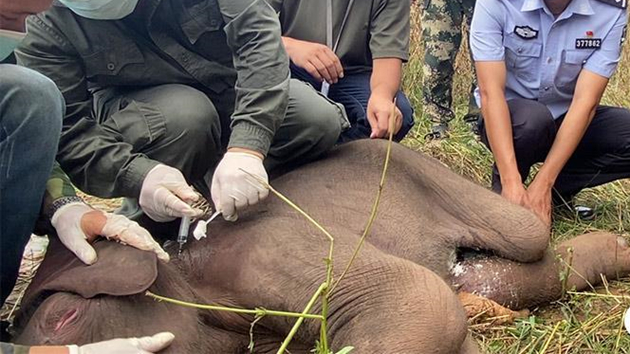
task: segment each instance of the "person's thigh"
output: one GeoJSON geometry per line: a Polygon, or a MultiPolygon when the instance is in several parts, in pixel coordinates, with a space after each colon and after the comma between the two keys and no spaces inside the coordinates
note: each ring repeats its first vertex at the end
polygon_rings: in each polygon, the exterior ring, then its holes
{"type": "Polygon", "coordinates": [[[600,106],[577,148],[558,177],[555,187],[561,198],[569,199],[580,190],[587,187],[592,187],[620,179],[630,177],[630,113],[628,109],[616,107],[600,106]]]}
{"type": "Polygon", "coordinates": [[[285,118],[276,133],[265,162],[266,167],[270,170],[284,164],[305,162],[318,157],[333,147],[337,140],[341,131],[349,126],[343,106],[334,102],[315,91],[312,87],[299,80],[291,79],[290,84],[289,102],[285,118]]]}
{"type": "Polygon", "coordinates": [[[50,174],[56,153],[61,130],[61,124],[65,105],[61,94],[53,82],[35,71],[11,65],[0,65],[0,142],[0,279],[0,304],[4,302],[12,289],[18,274],[22,253],[32,231],[41,206],[47,180],[50,174]]]}
{"type": "Polygon", "coordinates": [[[206,172],[218,162],[218,158],[222,150],[221,143],[221,128],[219,116],[212,101],[202,92],[192,87],[178,84],[170,84],[140,89],[110,88],[98,92],[95,107],[98,118],[104,128],[121,135],[122,139],[133,146],[133,153],[142,153],[155,160],[180,170],[189,181],[202,188],[205,183],[201,183],[206,172]]]}
{"type": "MultiPolygon", "coordinates": [[[[519,99],[514,99],[507,102],[510,114],[512,129],[513,144],[519,170],[523,182],[527,177],[532,165],[545,159],[555,139],[556,133],[556,123],[552,115],[545,105],[533,100],[519,99]]],[[[487,134],[485,123],[482,116],[479,126],[482,142],[491,150],[490,143],[487,134]]],[[[495,164],[493,171],[493,190],[500,192],[501,188],[498,171],[495,164]]]]}

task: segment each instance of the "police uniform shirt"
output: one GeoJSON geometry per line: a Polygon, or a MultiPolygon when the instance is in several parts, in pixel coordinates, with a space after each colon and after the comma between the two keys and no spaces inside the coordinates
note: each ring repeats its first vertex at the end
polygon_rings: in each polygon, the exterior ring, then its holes
{"type": "MultiPolygon", "coordinates": [[[[579,73],[584,69],[607,78],[611,77],[616,68],[621,55],[621,48],[625,38],[627,18],[626,11],[626,0],[572,0],[561,15],[555,18],[542,0],[478,0],[476,6],[471,26],[470,43],[474,61],[505,61],[507,72],[505,95],[507,100],[518,98],[537,100],[547,106],[556,119],[567,112],[572,100],[579,73]]],[[[477,103],[480,107],[479,88],[476,92],[477,103]]]]}

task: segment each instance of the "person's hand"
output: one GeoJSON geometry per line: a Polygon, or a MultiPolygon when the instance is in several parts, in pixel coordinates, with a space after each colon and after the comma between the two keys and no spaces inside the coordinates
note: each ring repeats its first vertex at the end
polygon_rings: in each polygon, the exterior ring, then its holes
{"type": "Polygon", "coordinates": [[[512,185],[505,185],[503,186],[501,195],[508,200],[513,203],[530,209],[530,203],[527,192],[522,183],[519,182],[512,185]]]}
{"type": "Polygon", "coordinates": [[[527,192],[530,208],[547,226],[551,225],[552,199],[552,187],[538,181],[535,179],[530,185],[527,192]]]}
{"type": "Polygon", "coordinates": [[[262,155],[250,150],[242,149],[230,149],[224,156],[214,172],[211,189],[212,199],[217,210],[221,212],[224,218],[229,221],[235,221],[237,218],[237,211],[242,209],[249,205],[253,205],[266,198],[269,192],[254,176],[268,183],[268,176],[263,165],[263,160],[262,155]]]}
{"type": "Polygon", "coordinates": [[[344,78],[343,68],[341,62],[335,53],[328,47],[322,44],[299,40],[287,37],[283,37],[283,42],[288,55],[293,63],[299,67],[305,70],[319,82],[325,81],[331,84],[337,83],[339,79],[344,78]]]}
{"type": "Polygon", "coordinates": [[[189,204],[198,200],[199,196],[187,183],[184,177],[180,171],[174,168],[160,164],[155,167],[148,173],[143,182],[139,199],[139,203],[144,213],[153,220],[159,222],[167,222],[183,216],[190,217],[194,217],[200,215],[202,211],[193,209],[189,204]]]}
{"type": "Polygon", "coordinates": [[[166,348],[171,344],[175,337],[171,332],[162,332],[150,337],[119,339],[115,339],[86,345],[80,346],[69,346],[69,354],[108,354],[112,353],[121,354],[149,354],[156,353],[166,348]]]}
{"type": "Polygon", "coordinates": [[[371,127],[372,131],[370,138],[385,138],[389,136],[389,121],[393,107],[394,109],[394,115],[395,121],[393,134],[396,134],[402,128],[402,113],[395,105],[393,101],[380,95],[372,94],[368,102],[367,113],[367,117],[371,127]]]}
{"type": "Polygon", "coordinates": [[[96,210],[83,203],[72,203],[62,207],[56,211],[51,220],[61,242],[83,262],[90,265],[98,261],[96,252],[89,242],[93,241],[98,236],[103,236],[139,249],[156,253],[160,260],[168,262],[170,257],[151,236],[149,232],[134,222],[121,215],[106,213],[96,210]]]}

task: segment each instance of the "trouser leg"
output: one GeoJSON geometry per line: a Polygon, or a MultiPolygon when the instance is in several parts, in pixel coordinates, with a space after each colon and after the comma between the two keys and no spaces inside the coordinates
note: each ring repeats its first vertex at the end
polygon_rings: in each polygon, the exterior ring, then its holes
{"type": "Polygon", "coordinates": [[[423,28],[422,37],[425,48],[423,71],[423,86],[424,112],[425,118],[435,123],[445,123],[453,119],[455,115],[452,109],[452,84],[454,72],[454,63],[461,44],[462,36],[461,32],[462,16],[461,1],[439,0],[425,0],[425,5],[421,20],[423,28]]]}
{"type": "Polygon", "coordinates": [[[12,290],[17,278],[23,251],[32,231],[41,206],[47,180],[50,174],[56,153],[61,130],[61,123],[65,105],[62,97],[54,83],[43,76],[31,70],[11,65],[0,65],[0,143],[0,296],[0,305],[4,302],[12,290]]]}
{"type": "Polygon", "coordinates": [[[593,187],[613,181],[630,177],[630,111],[624,108],[601,106],[597,108],[596,113],[584,136],[573,154],[557,178],[555,185],[556,196],[568,201],[583,188],[593,187]]]}
{"type": "MultiPolygon", "coordinates": [[[[524,183],[529,174],[530,169],[533,164],[544,161],[554,141],[556,134],[556,123],[552,115],[545,105],[532,100],[520,99],[508,100],[508,106],[511,118],[514,148],[519,172],[524,183]]],[[[499,172],[495,163],[493,166],[492,181],[492,189],[500,194],[502,190],[499,172]]],[[[482,142],[491,150],[484,123],[482,118],[480,126],[480,130],[482,142]]]]}
{"type": "Polygon", "coordinates": [[[110,88],[101,93],[101,98],[97,104],[97,114],[105,128],[118,132],[124,141],[133,145],[133,152],[145,154],[149,158],[180,170],[189,182],[205,192],[206,187],[203,179],[208,170],[217,163],[221,152],[221,130],[219,116],[211,100],[202,92],[189,86],[177,84],[170,84],[141,89],[132,89],[110,88]]]}
{"type": "MultiPolygon", "coordinates": [[[[371,128],[367,116],[367,109],[368,103],[371,93],[371,87],[370,85],[371,73],[361,73],[357,74],[348,74],[330,87],[329,98],[334,101],[343,105],[351,125],[350,128],[342,132],[339,142],[347,142],[358,139],[369,138],[371,132],[371,128]]],[[[396,96],[397,106],[402,114],[403,123],[401,128],[398,133],[394,136],[394,140],[398,141],[402,140],[415,124],[414,119],[414,113],[410,102],[403,92],[399,91],[396,96]]],[[[291,64],[292,77],[308,83],[317,89],[321,88],[321,84],[316,82],[314,78],[303,69],[291,64]]]]}
{"type": "Polygon", "coordinates": [[[264,164],[269,171],[283,165],[303,163],[317,158],[333,147],[337,140],[342,129],[347,128],[348,124],[347,118],[343,107],[333,102],[316,92],[312,87],[297,79],[290,79],[290,85],[289,102],[286,115],[280,127],[276,132],[264,164]]]}

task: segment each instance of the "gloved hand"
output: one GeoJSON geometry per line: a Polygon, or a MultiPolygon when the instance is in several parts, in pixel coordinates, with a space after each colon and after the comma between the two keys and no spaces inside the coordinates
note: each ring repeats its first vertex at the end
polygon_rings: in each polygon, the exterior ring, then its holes
{"type": "Polygon", "coordinates": [[[156,353],[164,349],[170,345],[174,339],[174,335],[169,332],[162,332],[150,337],[117,339],[90,344],[79,347],[75,345],[69,346],[69,354],[108,354],[112,353],[121,354],[149,354],[156,353]]]}
{"type": "Polygon", "coordinates": [[[247,172],[258,177],[268,183],[268,176],[263,165],[262,158],[252,154],[244,152],[234,152],[228,151],[224,156],[214,172],[211,189],[212,199],[217,210],[221,211],[225,220],[234,221],[238,218],[237,211],[249,205],[253,205],[264,199],[268,196],[269,191],[254,178],[246,173],[247,172]]]}
{"type": "Polygon", "coordinates": [[[142,250],[155,252],[160,260],[168,262],[168,255],[151,236],[149,232],[134,222],[121,215],[116,215],[95,210],[83,203],[71,203],[62,207],[55,212],[51,220],[61,242],[82,261],[89,265],[97,262],[97,254],[86,238],[99,235],[119,241],[142,250]]]}
{"type": "Polygon", "coordinates": [[[139,199],[139,203],[143,211],[153,220],[159,222],[167,222],[183,216],[192,217],[196,217],[203,212],[194,209],[188,204],[198,200],[198,195],[187,183],[184,177],[180,171],[174,168],[160,164],[155,167],[148,173],[143,182],[139,199]]]}

